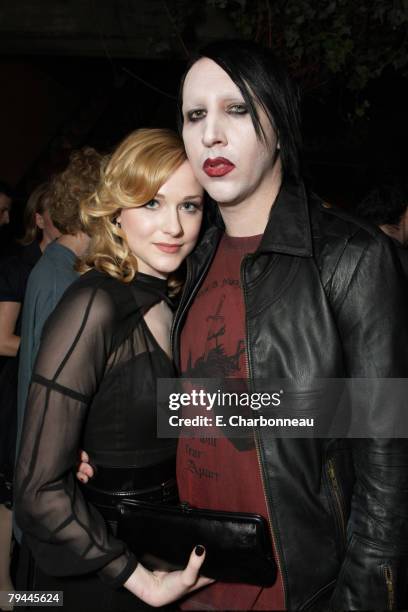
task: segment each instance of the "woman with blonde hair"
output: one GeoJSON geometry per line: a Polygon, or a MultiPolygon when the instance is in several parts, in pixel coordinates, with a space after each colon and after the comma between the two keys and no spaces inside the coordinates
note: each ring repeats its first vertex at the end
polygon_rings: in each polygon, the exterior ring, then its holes
{"type": "Polygon", "coordinates": [[[181,139],[171,131],[142,129],[133,133],[120,144],[105,168],[99,189],[83,206],[82,219],[91,241],[88,253],[81,266],[84,273],[67,291],[46,324],[33,375],[28,399],[16,480],[16,516],[37,564],[36,590],[64,590],[64,609],[125,610],[164,605],[209,582],[197,575],[205,555],[202,548],[193,551],[185,571],[155,573],[147,570],[135,557],[124,542],[115,537],[115,505],[118,498],[135,497],[159,503],[176,496],[174,476],[175,441],[156,438],[156,378],[174,376],[169,344],[172,304],[168,296],[169,279],[195,245],[200,230],[203,192],[192,172],[181,139]],[[73,469],[80,445],[86,448],[97,473],[90,486],[81,487],[75,477],[73,469]]]}

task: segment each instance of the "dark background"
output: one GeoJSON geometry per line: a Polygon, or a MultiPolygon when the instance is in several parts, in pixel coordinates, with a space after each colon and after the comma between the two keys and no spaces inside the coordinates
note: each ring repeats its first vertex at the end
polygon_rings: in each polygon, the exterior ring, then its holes
{"type": "Polygon", "coordinates": [[[390,171],[405,172],[407,135],[406,36],[408,17],[405,10],[390,15],[390,6],[406,7],[406,3],[374,0],[360,3],[362,17],[355,18],[353,4],[345,0],[330,0],[275,2],[194,2],[151,0],[18,0],[1,0],[0,5],[0,177],[13,185],[16,195],[11,232],[18,232],[22,208],[31,189],[65,164],[71,150],[87,144],[107,152],[131,130],[144,126],[175,127],[177,86],[189,52],[213,39],[245,36],[270,45],[286,61],[303,91],[304,155],[308,180],[321,196],[344,207],[352,208],[374,181],[390,171]],[[366,33],[362,34],[361,22],[371,20],[366,33]],[[355,75],[365,71],[363,81],[356,84],[355,75]],[[350,40],[355,49],[346,54],[350,40]]]}

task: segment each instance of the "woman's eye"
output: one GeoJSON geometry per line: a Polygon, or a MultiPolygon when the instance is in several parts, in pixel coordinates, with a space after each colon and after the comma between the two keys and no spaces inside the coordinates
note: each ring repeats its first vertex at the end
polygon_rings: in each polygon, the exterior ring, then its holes
{"type": "Polygon", "coordinates": [[[247,106],[244,104],[234,104],[229,107],[228,110],[229,113],[239,115],[243,115],[247,113],[248,111],[247,106]]]}
{"type": "Polygon", "coordinates": [[[191,202],[184,202],[181,206],[182,209],[187,212],[195,212],[200,209],[200,207],[197,203],[191,202]]]}
{"type": "Polygon", "coordinates": [[[196,121],[197,121],[205,116],[205,111],[202,109],[197,109],[188,112],[187,115],[188,120],[193,122],[196,121]]]}
{"type": "Polygon", "coordinates": [[[143,206],[143,207],[148,209],[150,210],[154,210],[158,208],[159,206],[159,202],[156,200],[152,199],[143,206]]]}

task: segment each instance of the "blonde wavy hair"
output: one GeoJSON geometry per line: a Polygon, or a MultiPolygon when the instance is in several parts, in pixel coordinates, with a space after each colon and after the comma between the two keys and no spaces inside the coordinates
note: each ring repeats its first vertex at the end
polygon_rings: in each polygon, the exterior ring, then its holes
{"type": "MultiPolygon", "coordinates": [[[[94,268],[126,283],[131,282],[137,272],[137,260],[130,249],[124,233],[116,221],[122,209],[142,206],[154,198],[160,188],[170,176],[187,158],[182,140],[176,133],[166,129],[140,129],[133,132],[119,144],[103,171],[101,180],[95,193],[83,202],[81,208],[81,219],[84,229],[92,238],[86,254],[77,269],[82,273],[94,268]]],[[[169,285],[175,293],[180,283],[170,279],[169,285]]]]}

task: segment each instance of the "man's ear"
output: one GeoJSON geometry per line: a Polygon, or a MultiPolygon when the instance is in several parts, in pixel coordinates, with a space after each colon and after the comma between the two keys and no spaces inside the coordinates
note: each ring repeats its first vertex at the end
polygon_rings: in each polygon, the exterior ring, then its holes
{"type": "Polygon", "coordinates": [[[41,229],[44,229],[44,221],[43,216],[39,213],[35,213],[35,218],[36,226],[41,229]]]}

